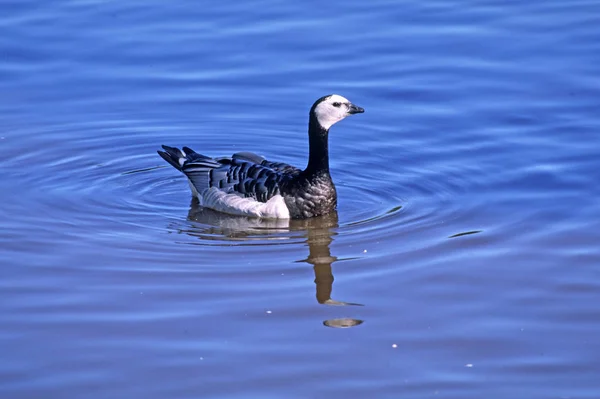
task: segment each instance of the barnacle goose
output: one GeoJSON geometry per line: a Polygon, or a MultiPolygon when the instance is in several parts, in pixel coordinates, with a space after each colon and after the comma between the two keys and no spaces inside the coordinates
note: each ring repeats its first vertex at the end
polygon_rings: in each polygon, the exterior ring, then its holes
{"type": "Polygon", "coordinates": [[[212,158],[199,154],[187,147],[180,149],[163,145],[164,151],[158,151],[159,155],[170,164],[187,176],[193,195],[197,197],[203,207],[229,214],[281,219],[303,219],[327,214],[335,210],[337,205],[337,193],[329,172],[328,137],[329,130],[332,125],[352,114],[363,113],[364,109],[353,104],[343,97],[333,94],[318,99],[311,108],[309,120],[309,158],[307,167],[303,170],[284,163],[267,161],[264,157],[248,152],[239,152],[230,157],[212,158]]]}

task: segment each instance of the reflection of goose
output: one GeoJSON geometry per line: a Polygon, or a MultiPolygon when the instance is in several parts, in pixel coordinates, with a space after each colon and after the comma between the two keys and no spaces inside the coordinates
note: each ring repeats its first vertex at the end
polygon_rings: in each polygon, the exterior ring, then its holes
{"type": "Polygon", "coordinates": [[[313,265],[315,275],[316,293],[317,301],[322,304],[342,306],[343,305],[360,305],[360,304],[337,301],[331,298],[334,278],[332,271],[332,263],[337,262],[337,257],[331,255],[330,250],[330,245],[333,240],[333,236],[337,234],[332,229],[338,226],[338,219],[337,212],[334,212],[329,215],[304,221],[307,237],[307,242],[309,249],[309,256],[304,261],[313,265]]]}
{"type": "Polygon", "coordinates": [[[332,256],[330,252],[330,244],[337,233],[333,230],[338,227],[338,218],[337,211],[321,217],[302,220],[287,220],[255,218],[238,216],[231,216],[200,207],[198,201],[193,200],[188,215],[188,220],[199,223],[193,227],[182,231],[187,234],[210,240],[229,238],[227,239],[249,241],[253,239],[268,240],[284,240],[296,237],[300,234],[306,238],[306,242],[309,248],[308,258],[298,261],[312,264],[314,269],[317,301],[322,304],[331,305],[358,305],[360,304],[337,301],[331,298],[334,278],[332,271],[332,263],[337,261],[337,257],[332,256]]]}
{"type": "Polygon", "coordinates": [[[212,158],[197,153],[187,147],[180,149],[163,146],[164,151],[158,151],[160,156],[187,176],[193,195],[197,197],[204,207],[230,214],[270,218],[295,219],[303,219],[328,214],[335,210],[337,205],[337,194],[329,172],[328,135],[332,125],[352,114],[365,112],[362,108],[355,106],[345,98],[338,95],[329,95],[321,98],[315,102],[310,111],[309,122],[309,158],[307,166],[304,170],[282,163],[268,161],[261,156],[248,152],[236,153],[232,157],[212,158]]]}

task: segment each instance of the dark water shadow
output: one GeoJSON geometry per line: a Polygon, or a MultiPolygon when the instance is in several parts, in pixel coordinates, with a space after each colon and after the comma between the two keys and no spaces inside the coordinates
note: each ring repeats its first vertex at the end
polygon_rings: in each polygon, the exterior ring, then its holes
{"type": "MultiPolygon", "coordinates": [[[[335,262],[348,259],[339,259],[331,254],[330,246],[338,232],[339,225],[337,212],[325,216],[302,220],[287,220],[265,219],[226,215],[200,206],[196,200],[192,200],[187,220],[193,223],[193,227],[185,229],[179,231],[200,239],[217,240],[253,241],[255,245],[262,245],[266,242],[276,244],[289,240],[304,242],[308,248],[308,255],[305,259],[297,260],[298,263],[308,263],[313,266],[316,291],[316,299],[319,304],[333,306],[365,306],[361,304],[336,300],[331,297],[333,289],[334,278],[332,266],[335,262]]],[[[347,318],[326,320],[322,323],[328,327],[346,328],[362,324],[362,320],[347,318]]]]}
{"type": "Polygon", "coordinates": [[[469,235],[481,233],[484,230],[471,230],[473,231],[468,231],[454,234],[448,237],[449,238],[455,238],[464,236],[469,235]]]}

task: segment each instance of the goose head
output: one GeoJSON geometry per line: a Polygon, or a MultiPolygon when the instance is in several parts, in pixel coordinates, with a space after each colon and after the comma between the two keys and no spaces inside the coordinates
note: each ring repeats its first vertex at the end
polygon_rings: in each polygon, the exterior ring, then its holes
{"type": "Polygon", "coordinates": [[[339,95],[334,94],[323,97],[317,100],[311,108],[311,118],[315,118],[318,123],[323,129],[327,130],[334,124],[350,115],[358,113],[363,113],[364,109],[353,104],[347,99],[339,95]]]}

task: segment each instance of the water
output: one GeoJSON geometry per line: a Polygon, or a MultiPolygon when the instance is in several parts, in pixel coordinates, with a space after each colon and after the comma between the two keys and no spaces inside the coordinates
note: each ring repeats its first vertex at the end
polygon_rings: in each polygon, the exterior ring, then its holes
{"type": "Polygon", "coordinates": [[[55,2],[7,1],[0,4],[0,185],[2,194],[0,242],[0,397],[9,398],[377,397],[382,398],[598,398],[600,394],[600,212],[599,27],[600,2],[387,1],[301,2],[265,1],[249,3],[60,0],[55,2]],[[160,145],[187,145],[214,157],[245,150],[303,167],[307,159],[307,111],[315,99],[327,93],[340,93],[367,111],[333,127],[330,140],[332,174],[340,195],[338,215],[290,224],[219,216],[192,203],[185,179],[155,154],[160,145]]]}

